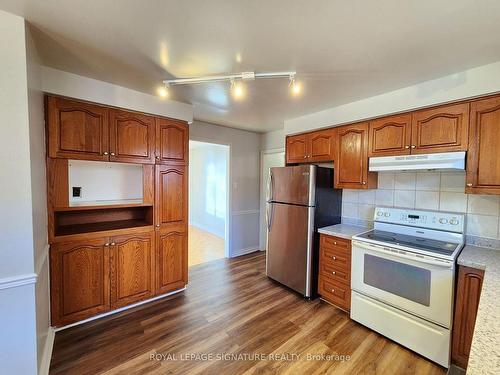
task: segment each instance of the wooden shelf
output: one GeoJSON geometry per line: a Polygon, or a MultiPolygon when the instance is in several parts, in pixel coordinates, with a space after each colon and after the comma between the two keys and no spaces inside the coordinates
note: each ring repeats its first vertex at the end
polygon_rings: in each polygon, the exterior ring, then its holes
{"type": "Polygon", "coordinates": [[[61,236],[94,232],[98,232],[129,228],[149,226],[152,224],[144,220],[131,219],[133,220],[125,220],[106,222],[93,223],[89,223],[73,225],[62,226],[58,227],[58,231],[55,236],[61,236]]]}
{"type": "Polygon", "coordinates": [[[146,207],[150,207],[154,206],[150,203],[130,203],[126,204],[112,204],[104,205],[82,206],[76,206],[64,207],[54,208],[55,213],[56,212],[80,211],[88,210],[107,209],[123,208],[146,207]]]}

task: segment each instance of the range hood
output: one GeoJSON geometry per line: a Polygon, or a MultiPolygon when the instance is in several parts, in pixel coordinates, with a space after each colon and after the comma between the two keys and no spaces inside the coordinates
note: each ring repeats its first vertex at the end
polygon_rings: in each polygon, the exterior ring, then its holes
{"type": "Polygon", "coordinates": [[[390,171],[413,170],[465,170],[465,152],[448,152],[446,153],[422,154],[395,156],[379,157],[369,157],[369,171],[390,171]]]}

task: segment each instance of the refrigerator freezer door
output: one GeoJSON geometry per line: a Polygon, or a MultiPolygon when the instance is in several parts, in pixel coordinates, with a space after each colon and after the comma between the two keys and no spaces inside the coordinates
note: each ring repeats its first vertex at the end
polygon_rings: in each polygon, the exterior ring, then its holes
{"type": "Polygon", "coordinates": [[[300,205],[313,206],[315,198],[315,181],[316,167],[311,165],[301,165],[303,166],[280,167],[270,168],[270,175],[268,191],[268,201],[300,205]]]}
{"type": "Polygon", "coordinates": [[[271,278],[293,289],[307,297],[311,295],[312,252],[313,246],[312,242],[313,234],[314,207],[301,206],[276,203],[268,203],[268,246],[266,268],[267,275],[271,278]]]}

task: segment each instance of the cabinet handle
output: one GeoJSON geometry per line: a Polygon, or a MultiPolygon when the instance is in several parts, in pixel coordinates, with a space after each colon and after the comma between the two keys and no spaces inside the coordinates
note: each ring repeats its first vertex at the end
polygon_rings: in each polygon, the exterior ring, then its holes
{"type": "Polygon", "coordinates": [[[332,274],[335,275],[336,273],[336,271],[332,271],[332,274]]]}
{"type": "Polygon", "coordinates": [[[474,185],[471,183],[467,183],[467,184],[468,187],[472,187],[474,185]]]}
{"type": "Polygon", "coordinates": [[[113,152],[110,153],[111,156],[115,156],[115,153],[113,152]]]}
{"type": "Polygon", "coordinates": [[[115,246],[117,244],[113,242],[110,243],[111,246],[115,246]]]}
{"type": "Polygon", "coordinates": [[[157,225],[155,226],[159,228],[160,226],[160,224],[155,224],[157,225]]]}
{"type": "Polygon", "coordinates": [[[109,153],[107,151],[102,154],[107,155],[109,154],[109,153]]]}
{"type": "Polygon", "coordinates": [[[335,291],[335,289],[331,289],[331,292],[334,293],[335,291]]]}
{"type": "Polygon", "coordinates": [[[306,155],[302,158],[307,159],[309,157],[306,155]]]}
{"type": "Polygon", "coordinates": [[[104,246],[106,246],[106,247],[110,245],[109,243],[105,243],[104,246]]]}
{"type": "Polygon", "coordinates": [[[362,184],[365,185],[366,185],[366,181],[363,181],[362,184]]]}
{"type": "Polygon", "coordinates": [[[336,256],[332,256],[332,259],[335,260],[336,260],[336,256]]]}
{"type": "Polygon", "coordinates": [[[155,158],[159,160],[160,158],[160,156],[155,156],[155,158]]]}
{"type": "Polygon", "coordinates": [[[415,145],[411,145],[411,149],[415,149],[417,147],[415,145]]]}
{"type": "Polygon", "coordinates": [[[411,146],[407,145],[406,144],[405,149],[409,149],[410,147],[411,146]]]}

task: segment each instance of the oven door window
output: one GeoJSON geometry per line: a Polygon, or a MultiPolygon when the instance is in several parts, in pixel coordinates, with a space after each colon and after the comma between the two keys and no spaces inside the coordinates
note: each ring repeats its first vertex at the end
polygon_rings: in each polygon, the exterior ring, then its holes
{"type": "Polygon", "coordinates": [[[375,256],[368,254],[364,254],[364,284],[368,285],[426,306],[430,305],[431,277],[431,271],[427,269],[375,256]]]}

